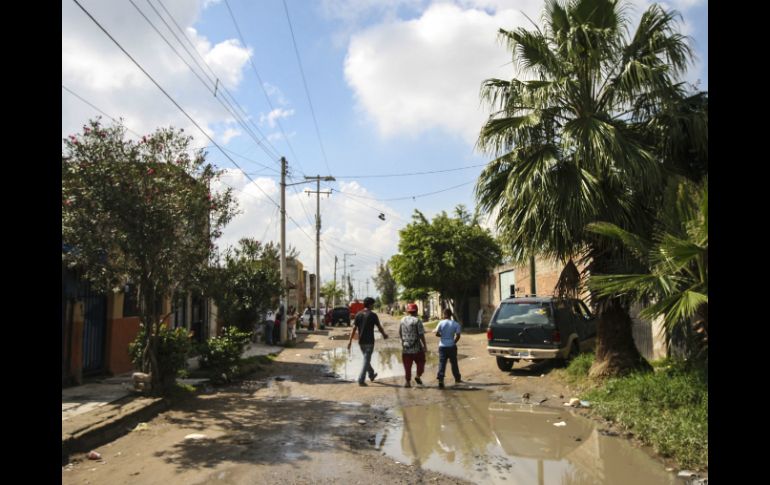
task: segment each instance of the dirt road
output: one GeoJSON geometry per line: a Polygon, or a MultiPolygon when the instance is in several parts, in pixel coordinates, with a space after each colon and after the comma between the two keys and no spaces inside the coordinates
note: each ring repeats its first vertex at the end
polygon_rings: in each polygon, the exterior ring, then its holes
{"type": "MultiPolygon", "coordinates": [[[[296,347],[285,349],[274,362],[245,381],[195,396],[119,439],[99,449],[103,459],[96,462],[77,455],[62,470],[62,483],[146,484],[349,483],[478,483],[487,471],[476,465],[474,477],[458,471],[445,475],[443,466],[420,463],[431,454],[406,453],[407,464],[385,453],[394,442],[392,435],[408,416],[399,410],[435,405],[471,408],[479,400],[468,396],[483,396],[482,408],[493,407],[488,403],[534,403],[566,415],[562,403],[571,392],[548,375],[550,366],[517,364],[511,373],[500,372],[487,352],[485,334],[468,330],[457,345],[464,383],[455,388],[448,368],[445,390],[437,389],[435,358],[429,360],[422,386],[403,388],[403,369],[396,364],[399,356],[397,321],[384,314],[382,321],[391,339],[376,341],[377,354],[371,363],[381,375],[367,387],[359,387],[352,376],[360,370],[345,359],[350,328],[332,328],[325,334],[310,335],[296,347]],[[389,431],[392,438],[385,447],[389,431]]],[[[504,457],[495,462],[478,450],[488,449],[494,438],[485,438],[470,453],[490,467],[489,478],[505,483],[507,470],[511,468],[504,457]]],[[[454,451],[445,453],[434,446],[449,464],[456,461],[454,451]]],[[[435,352],[439,339],[428,333],[428,348],[435,352]]],[[[463,431],[454,441],[470,440],[463,431]]],[[[658,461],[643,466],[664,469],[658,461]]],[[[492,435],[488,424],[484,424],[484,436],[492,435]]]]}

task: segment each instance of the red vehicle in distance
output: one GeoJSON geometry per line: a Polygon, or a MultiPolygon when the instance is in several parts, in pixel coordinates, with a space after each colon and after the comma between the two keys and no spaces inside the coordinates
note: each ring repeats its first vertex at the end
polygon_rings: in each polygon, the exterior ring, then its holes
{"type": "Polygon", "coordinates": [[[354,299],[349,305],[350,312],[350,316],[351,320],[355,319],[355,317],[357,313],[365,308],[363,302],[357,299],[354,299]]]}

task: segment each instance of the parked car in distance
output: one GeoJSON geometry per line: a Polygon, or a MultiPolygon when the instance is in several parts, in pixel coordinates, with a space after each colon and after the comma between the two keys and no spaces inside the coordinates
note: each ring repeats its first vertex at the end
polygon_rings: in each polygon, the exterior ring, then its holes
{"type": "MultiPolygon", "coordinates": [[[[311,310],[306,308],[301,317],[299,323],[300,327],[309,327],[309,323],[311,314],[311,310]]],[[[320,320],[319,315],[325,315],[325,309],[320,308],[317,314],[314,307],[312,311],[314,325],[317,327],[320,320]]]]}
{"type": "Polygon", "coordinates": [[[492,316],[487,332],[488,353],[496,358],[498,368],[503,371],[510,371],[514,363],[522,359],[526,361],[555,360],[565,364],[581,352],[594,349],[596,334],[596,319],[581,300],[576,299],[546,296],[509,298],[502,301],[492,316]]]}
{"type": "Polygon", "coordinates": [[[336,307],[329,311],[327,313],[324,320],[325,325],[332,326],[332,325],[336,326],[342,324],[351,325],[350,311],[348,307],[340,306],[341,307],[336,307]]]}

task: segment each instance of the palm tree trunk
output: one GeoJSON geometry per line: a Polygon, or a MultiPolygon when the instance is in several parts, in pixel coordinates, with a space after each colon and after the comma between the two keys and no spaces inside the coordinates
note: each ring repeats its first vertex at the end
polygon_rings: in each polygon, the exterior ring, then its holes
{"type": "Polygon", "coordinates": [[[639,370],[651,370],[651,366],[641,355],[635,345],[632,333],[632,323],[628,309],[616,298],[603,299],[598,303],[599,313],[597,327],[597,340],[595,360],[589,372],[590,377],[597,378],[615,377],[639,370]]]}

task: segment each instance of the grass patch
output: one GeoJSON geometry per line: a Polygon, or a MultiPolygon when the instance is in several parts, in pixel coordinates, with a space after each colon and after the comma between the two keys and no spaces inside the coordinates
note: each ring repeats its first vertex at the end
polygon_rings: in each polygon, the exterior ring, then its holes
{"type": "Polygon", "coordinates": [[[431,320],[423,323],[424,328],[426,329],[435,330],[440,320],[436,319],[435,320],[431,320]]]}
{"type": "Polygon", "coordinates": [[[585,353],[583,354],[579,354],[576,358],[572,360],[567,368],[563,370],[562,376],[571,384],[585,384],[585,382],[588,378],[588,372],[594,360],[594,353],[585,353]]]}
{"type": "Polygon", "coordinates": [[[575,359],[562,374],[564,379],[587,390],[581,392],[581,398],[591,402],[594,413],[618,424],[622,428],[631,432],[644,443],[650,445],[662,456],[671,457],[683,468],[708,468],[708,371],[686,363],[668,360],[653,363],[654,372],[638,373],[597,383],[589,381],[588,371],[593,361],[593,354],[584,354],[575,359]]]}

